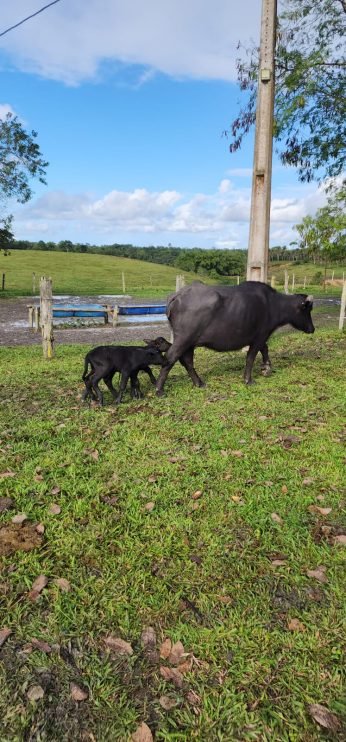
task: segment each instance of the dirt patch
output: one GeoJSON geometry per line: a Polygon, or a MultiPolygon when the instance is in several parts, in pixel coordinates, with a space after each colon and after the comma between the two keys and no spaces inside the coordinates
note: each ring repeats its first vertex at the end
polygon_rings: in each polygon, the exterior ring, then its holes
{"type": "Polygon", "coordinates": [[[36,532],[36,524],[24,523],[26,524],[11,524],[5,525],[0,528],[0,556],[8,556],[18,551],[29,551],[41,545],[42,537],[36,532]]]}

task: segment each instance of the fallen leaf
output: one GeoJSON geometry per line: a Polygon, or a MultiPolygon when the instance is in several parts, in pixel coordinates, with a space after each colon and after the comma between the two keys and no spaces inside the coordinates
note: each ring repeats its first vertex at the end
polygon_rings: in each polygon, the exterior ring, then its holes
{"type": "Polygon", "coordinates": [[[306,486],[312,484],[314,482],[314,478],[310,477],[304,478],[302,484],[306,486]]]}
{"type": "Polygon", "coordinates": [[[337,716],[331,712],[325,707],[319,704],[309,704],[308,707],[309,712],[313,719],[321,726],[331,731],[336,732],[340,727],[340,722],[337,716]]]}
{"type": "Polygon", "coordinates": [[[325,573],[327,567],[321,566],[314,570],[307,570],[306,573],[308,577],[311,577],[317,580],[322,583],[327,583],[328,579],[325,573]]]}
{"type": "Polygon", "coordinates": [[[61,508],[58,504],[54,503],[52,503],[49,507],[48,512],[53,515],[57,515],[61,513],[61,508]]]}
{"type": "Polygon", "coordinates": [[[21,524],[28,519],[28,517],[26,513],[18,513],[11,519],[12,523],[17,524],[21,524]]]}
{"type": "Polygon", "coordinates": [[[280,524],[284,523],[283,522],[282,518],[276,513],[274,512],[270,514],[273,521],[274,522],[280,524]]]}
{"type": "Polygon", "coordinates": [[[149,626],[145,628],[142,632],[141,637],[142,643],[144,647],[155,647],[156,645],[156,636],[155,632],[153,628],[149,626]]]}
{"type": "Polygon", "coordinates": [[[178,641],[172,645],[170,656],[169,654],[168,661],[172,664],[177,665],[180,663],[182,658],[185,653],[184,647],[181,641],[178,641]]]}
{"type": "Polygon", "coordinates": [[[200,490],[195,491],[192,495],[192,499],[196,500],[199,499],[202,495],[202,491],[200,490]]]}
{"type": "Polygon", "coordinates": [[[32,638],[34,639],[31,639],[31,646],[47,654],[51,653],[52,649],[52,647],[46,642],[42,640],[36,638],[32,638]]]}
{"type": "Polygon", "coordinates": [[[160,697],[159,702],[162,707],[163,708],[168,711],[172,709],[172,708],[176,706],[176,701],[172,699],[167,696],[164,695],[160,697]]]}
{"type": "Polygon", "coordinates": [[[0,513],[1,513],[13,507],[14,502],[12,498],[8,497],[0,497],[0,513]]]}
{"type": "Polygon", "coordinates": [[[288,622],[288,629],[291,631],[305,631],[305,627],[298,619],[294,618],[288,622]]]}
{"type": "Polygon", "coordinates": [[[319,506],[313,505],[311,505],[308,507],[308,511],[314,513],[318,513],[324,516],[328,515],[332,510],[332,508],[324,508],[319,506]]]}
{"type": "Polygon", "coordinates": [[[239,458],[243,457],[244,455],[243,451],[239,450],[231,450],[230,453],[233,456],[239,458]]]}
{"type": "Polygon", "coordinates": [[[270,563],[274,566],[286,566],[287,564],[286,560],[280,559],[275,559],[270,563]]]}
{"type": "Polygon", "coordinates": [[[336,536],[335,535],[334,541],[336,544],[345,545],[346,545],[346,534],[341,534],[336,536]]]}
{"type": "Polygon", "coordinates": [[[171,668],[163,666],[160,667],[160,672],[163,678],[167,681],[171,681],[178,688],[182,688],[183,684],[183,677],[179,670],[175,668],[171,668]]]}
{"type": "Polygon", "coordinates": [[[168,638],[164,640],[165,641],[161,644],[160,651],[160,657],[163,659],[167,659],[169,656],[171,652],[172,647],[172,643],[170,639],[168,638]]]}
{"type": "Polygon", "coordinates": [[[11,635],[12,631],[12,630],[6,627],[0,629],[0,649],[6,641],[9,636],[11,635]]]}
{"type": "Polygon", "coordinates": [[[10,470],[3,471],[5,472],[0,473],[0,478],[5,478],[12,477],[16,476],[15,472],[14,472],[10,470]]]}
{"type": "Polygon", "coordinates": [[[195,691],[191,690],[187,693],[186,698],[186,700],[193,706],[199,706],[201,702],[201,698],[200,697],[195,691]]]}
{"type": "Polygon", "coordinates": [[[56,485],[57,486],[54,486],[51,490],[51,494],[54,495],[59,494],[61,490],[60,491],[60,487],[56,485]]]}
{"type": "Polygon", "coordinates": [[[64,592],[69,592],[71,589],[71,585],[69,581],[65,578],[58,578],[53,582],[64,592]]]}
{"type": "Polygon", "coordinates": [[[177,669],[181,674],[185,674],[186,672],[190,672],[192,669],[193,662],[192,657],[190,657],[183,662],[179,664],[177,669]]]}
{"type": "Polygon", "coordinates": [[[131,738],[132,742],[153,742],[153,736],[150,729],[146,723],[142,721],[142,723],[132,735],[131,738]]]}
{"type": "Polygon", "coordinates": [[[286,485],[283,485],[282,488],[282,492],[283,494],[287,494],[288,493],[288,489],[286,485]]]}
{"type": "Polygon", "coordinates": [[[157,476],[154,474],[153,474],[148,477],[148,482],[155,483],[157,480],[157,476]]]}
{"type": "Polygon", "coordinates": [[[73,700],[78,702],[86,700],[89,696],[89,691],[85,690],[75,683],[72,682],[70,685],[70,693],[73,700]]]}
{"type": "Polygon", "coordinates": [[[39,593],[45,588],[48,583],[48,578],[44,574],[40,574],[36,579],[32,585],[32,590],[39,593]]]}
{"type": "Polygon", "coordinates": [[[146,509],[149,513],[150,512],[154,509],[155,505],[155,503],[153,502],[149,502],[145,504],[145,511],[146,509]]]}
{"type": "Polygon", "coordinates": [[[45,526],[41,523],[39,523],[38,525],[37,523],[36,529],[37,533],[41,535],[43,534],[45,530],[45,526]]]}
{"type": "Polygon", "coordinates": [[[120,638],[111,635],[105,638],[105,643],[107,647],[111,650],[112,654],[119,656],[128,656],[133,654],[133,650],[131,644],[125,641],[120,638]]]}
{"type": "Polygon", "coordinates": [[[219,595],[215,597],[222,603],[226,605],[230,603],[232,600],[230,596],[223,595],[219,595]]]}
{"type": "Polygon", "coordinates": [[[44,697],[44,689],[39,685],[31,685],[27,692],[27,697],[32,701],[36,701],[44,697]]]}
{"type": "Polygon", "coordinates": [[[96,461],[98,461],[99,457],[99,453],[97,449],[85,449],[84,453],[88,455],[96,461]]]}
{"type": "Polygon", "coordinates": [[[34,476],[34,480],[37,482],[39,482],[43,481],[44,478],[42,474],[37,474],[34,476]]]}

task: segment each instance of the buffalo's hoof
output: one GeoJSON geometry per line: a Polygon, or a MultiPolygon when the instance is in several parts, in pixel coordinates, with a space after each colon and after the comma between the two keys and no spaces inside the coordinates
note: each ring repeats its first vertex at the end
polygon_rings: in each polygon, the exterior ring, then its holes
{"type": "Polygon", "coordinates": [[[252,379],[244,379],[245,384],[248,386],[254,385],[256,382],[252,379]]]}
{"type": "Polygon", "coordinates": [[[156,392],[156,396],[159,397],[163,397],[164,395],[164,391],[161,389],[157,389],[156,392]]]}
{"type": "Polygon", "coordinates": [[[271,368],[263,368],[261,371],[262,376],[267,377],[269,377],[270,376],[272,372],[271,368]]]}
{"type": "Polygon", "coordinates": [[[196,386],[200,388],[206,388],[207,386],[207,384],[201,380],[200,381],[196,386]]]}

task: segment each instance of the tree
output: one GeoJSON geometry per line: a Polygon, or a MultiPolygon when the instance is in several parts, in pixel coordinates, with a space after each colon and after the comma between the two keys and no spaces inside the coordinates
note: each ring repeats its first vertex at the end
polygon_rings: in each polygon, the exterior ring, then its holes
{"type": "Polygon", "coordinates": [[[14,241],[14,236],[12,230],[12,218],[13,217],[9,216],[0,220],[0,250],[4,250],[4,257],[11,253],[9,253],[9,248],[13,245],[14,241]]]}
{"type": "Polygon", "coordinates": [[[48,164],[43,158],[36,140],[37,135],[35,131],[27,132],[15,115],[8,113],[4,119],[0,120],[0,201],[4,202],[13,197],[20,203],[26,203],[33,195],[30,185],[30,179],[36,177],[40,182],[45,184],[45,174],[48,164]]]}
{"type": "MultiPolygon", "coordinates": [[[[345,51],[346,16],[346,0],[283,0],[283,10],[278,19],[276,54],[275,64],[276,80],[274,123],[274,136],[282,164],[297,166],[301,182],[335,177],[344,171],[346,159],[346,110],[345,87],[346,58],[345,51]]],[[[231,125],[232,141],[230,145],[230,152],[240,149],[244,135],[248,133],[255,121],[258,66],[258,48],[247,49],[248,57],[245,61],[237,60],[239,89],[247,94],[247,102],[231,125]]]]}
{"type": "Polygon", "coordinates": [[[325,273],[325,278],[328,262],[338,261],[346,259],[346,184],[343,187],[333,191],[329,196],[327,203],[324,207],[318,209],[315,216],[306,216],[296,227],[299,237],[298,244],[300,248],[306,248],[309,254],[314,260],[319,259],[324,263],[325,273]]]}

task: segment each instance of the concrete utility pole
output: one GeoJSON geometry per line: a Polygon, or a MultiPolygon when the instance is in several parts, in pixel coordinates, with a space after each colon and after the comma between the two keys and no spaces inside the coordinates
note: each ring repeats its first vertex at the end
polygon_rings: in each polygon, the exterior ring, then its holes
{"type": "Polygon", "coordinates": [[[273,119],[275,78],[274,59],[276,35],[277,0],[262,0],[262,10],[260,52],[257,103],[253,175],[247,272],[247,280],[267,282],[267,276],[269,245],[272,155],[273,119]]]}

